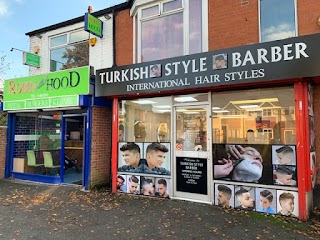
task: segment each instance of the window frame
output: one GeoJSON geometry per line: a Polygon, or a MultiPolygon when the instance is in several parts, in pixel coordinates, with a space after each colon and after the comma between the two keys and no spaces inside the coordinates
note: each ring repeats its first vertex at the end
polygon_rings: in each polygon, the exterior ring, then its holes
{"type": "MultiPolygon", "coordinates": [[[[52,72],[60,71],[61,70],[52,71],[51,68],[51,51],[54,50],[62,48],[65,48],[70,45],[76,45],[81,43],[88,42],[90,38],[90,34],[88,32],[88,38],[80,41],[70,42],[70,38],[71,39],[70,35],[78,32],[82,32],[85,31],[81,28],[78,28],[71,31],[66,32],[55,35],[50,36],[49,39],[48,43],[49,47],[49,71],[52,72]],[[52,48],[51,43],[51,41],[52,39],[58,37],[63,36],[65,35],[67,36],[67,40],[66,43],[59,45],[53,46],[52,48]]],[[[88,58],[89,60],[89,55],[90,53],[88,50],[88,58]]]]}
{"type": "MultiPolygon", "coordinates": [[[[258,3],[258,19],[259,35],[259,43],[264,43],[262,42],[262,38],[261,21],[261,0],[259,0],[258,3]]],[[[295,37],[299,36],[298,27],[298,22],[297,5],[297,0],[293,0],[294,2],[294,14],[295,24],[294,22],[295,30],[295,34],[294,38],[295,37]]],[[[281,39],[276,39],[279,40],[281,39]]]]}
{"type": "MultiPolygon", "coordinates": [[[[184,21],[189,18],[189,0],[182,0],[182,8],[174,9],[163,13],[163,4],[174,0],[163,0],[159,1],[155,0],[149,3],[145,4],[145,1],[141,0],[137,0],[131,9],[130,13],[133,18],[133,34],[134,32],[133,41],[133,57],[134,63],[141,63],[141,27],[142,22],[145,21],[160,18],[158,17],[168,16],[177,13],[182,12],[183,16],[183,39],[184,43],[183,50],[183,55],[189,55],[189,21],[184,21]],[[142,10],[152,7],[157,5],[159,6],[159,14],[149,17],[142,19],[142,10]]],[[[202,35],[202,47],[201,52],[205,52],[208,51],[208,0],[201,0],[202,6],[201,22],[202,30],[201,37],[202,35]]]]}

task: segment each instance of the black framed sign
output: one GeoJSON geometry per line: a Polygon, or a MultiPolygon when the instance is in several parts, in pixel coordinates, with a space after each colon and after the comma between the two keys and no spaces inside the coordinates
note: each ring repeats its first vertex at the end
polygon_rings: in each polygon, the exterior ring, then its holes
{"type": "Polygon", "coordinates": [[[177,187],[177,191],[193,193],[198,194],[202,194],[207,195],[207,159],[180,157],[176,157],[176,173],[177,187]]]}

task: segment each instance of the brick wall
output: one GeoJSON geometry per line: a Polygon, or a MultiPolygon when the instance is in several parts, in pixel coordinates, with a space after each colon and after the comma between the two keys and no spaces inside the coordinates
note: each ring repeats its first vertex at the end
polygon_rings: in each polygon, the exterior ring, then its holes
{"type": "Polygon", "coordinates": [[[320,16],[320,4],[319,0],[298,0],[297,3],[298,24],[298,31],[299,35],[307,35],[309,34],[320,33],[320,26],[317,24],[317,20],[320,16]]]}
{"type": "Polygon", "coordinates": [[[114,63],[118,66],[130,64],[134,63],[133,62],[133,20],[131,16],[130,18],[130,10],[126,10],[119,12],[115,17],[115,37],[116,59],[116,63],[114,63]]]}
{"type": "Polygon", "coordinates": [[[315,124],[314,122],[315,132],[315,136],[316,136],[315,140],[316,154],[317,160],[317,164],[316,164],[319,170],[318,169],[317,178],[317,184],[320,184],[320,127],[319,129],[320,123],[320,113],[318,105],[319,107],[320,105],[320,87],[318,84],[315,88],[314,95],[314,116],[315,124]]]}
{"type": "Polygon", "coordinates": [[[209,50],[213,50],[233,47],[255,43],[259,42],[258,12],[258,0],[233,0],[235,1],[218,0],[214,1],[208,1],[208,15],[209,22],[208,31],[208,35],[209,50]]]}
{"type": "Polygon", "coordinates": [[[91,169],[90,184],[90,188],[96,185],[110,185],[111,179],[111,139],[112,113],[111,109],[109,109],[98,107],[94,107],[92,114],[92,130],[91,153],[91,169]]]}
{"type": "Polygon", "coordinates": [[[1,125],[0,130],[0,179],[2,179],[4,178],[5,168],[6,149],[6,135],[7,127],[2,127],[1,125]]]}

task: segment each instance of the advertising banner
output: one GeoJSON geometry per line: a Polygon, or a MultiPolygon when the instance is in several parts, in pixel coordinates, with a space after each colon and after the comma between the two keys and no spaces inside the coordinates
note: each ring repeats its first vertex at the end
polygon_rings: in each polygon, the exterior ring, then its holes
{"type": "Polygon", "coordinates": [[[78,95],[85,95],[89,94],[89,73],[90,71],[89,66],[71,69],[39,75],[6,80],[4,83],[4,110],[38,109],[51,107],[74,106],[78,106],[78,95]]]}
{"type": "Polygon", "coordinates": [[[320,34],[310,35],[269,42],[207,52],[183,56],[156,61],[96,70],[96,96],[135,95],[139,93],[160,93],[166,91],[171,91],[213,87],[224,85],[255,83],[278,80],[308,77],[320,76],[320,68],[317,66],[320,61],[320,50],[319,46],[320,38],[320,34]]]}

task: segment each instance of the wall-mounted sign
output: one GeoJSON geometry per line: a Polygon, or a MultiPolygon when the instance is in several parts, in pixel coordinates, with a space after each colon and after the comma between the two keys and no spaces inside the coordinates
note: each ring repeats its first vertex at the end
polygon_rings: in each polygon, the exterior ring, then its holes
{"type": "Polygon", "coordinates": [[[27,52],[23,52],[23,64],[26,65],[32,66],[35,67],[40,68],[40,56],[38,55],[27,52]]]}
{"type": "Polygon", "coordinates": [[[239,47],[195,54],[156,61],[116,67],[105,69],[100,69],[96,71],[96,81],[95,88],[97,97],[104,96],[134,95],[146,93],[155,93],[160,94],[165,91],[170,91],[210,88],[226,85],[254,83],[297,78],[320,76],[320,69],[318,65],[320,61],[320,50],[319,46],[320,38],[320,34],[310,35],[252,45],[248,45],[239,47]]]}
{"type": "Polygon", "coordinates": [[[44,74],[26,77],[6,80],[4,83],[4,110],[36,109],[56,107],[75,106],[79,106],[79,99],[78,95],[85,95],[89,94],[89,76],[90,70],[89,66],[44,74]]]}
{"type": "Polygon", "coordinates": [[[103,36],[103,21],[99,19],[88,13],[85,13],[84,30],[89,32],[98,37],[102,38],[103,36]]]}
{"type": "Polygon", "coordinates": [[[176,159],[176,166],[177,190],[182,192],[186,192],[200,194],[207,194],[207,159],[179,157],[178,157],[176,159]]]}

